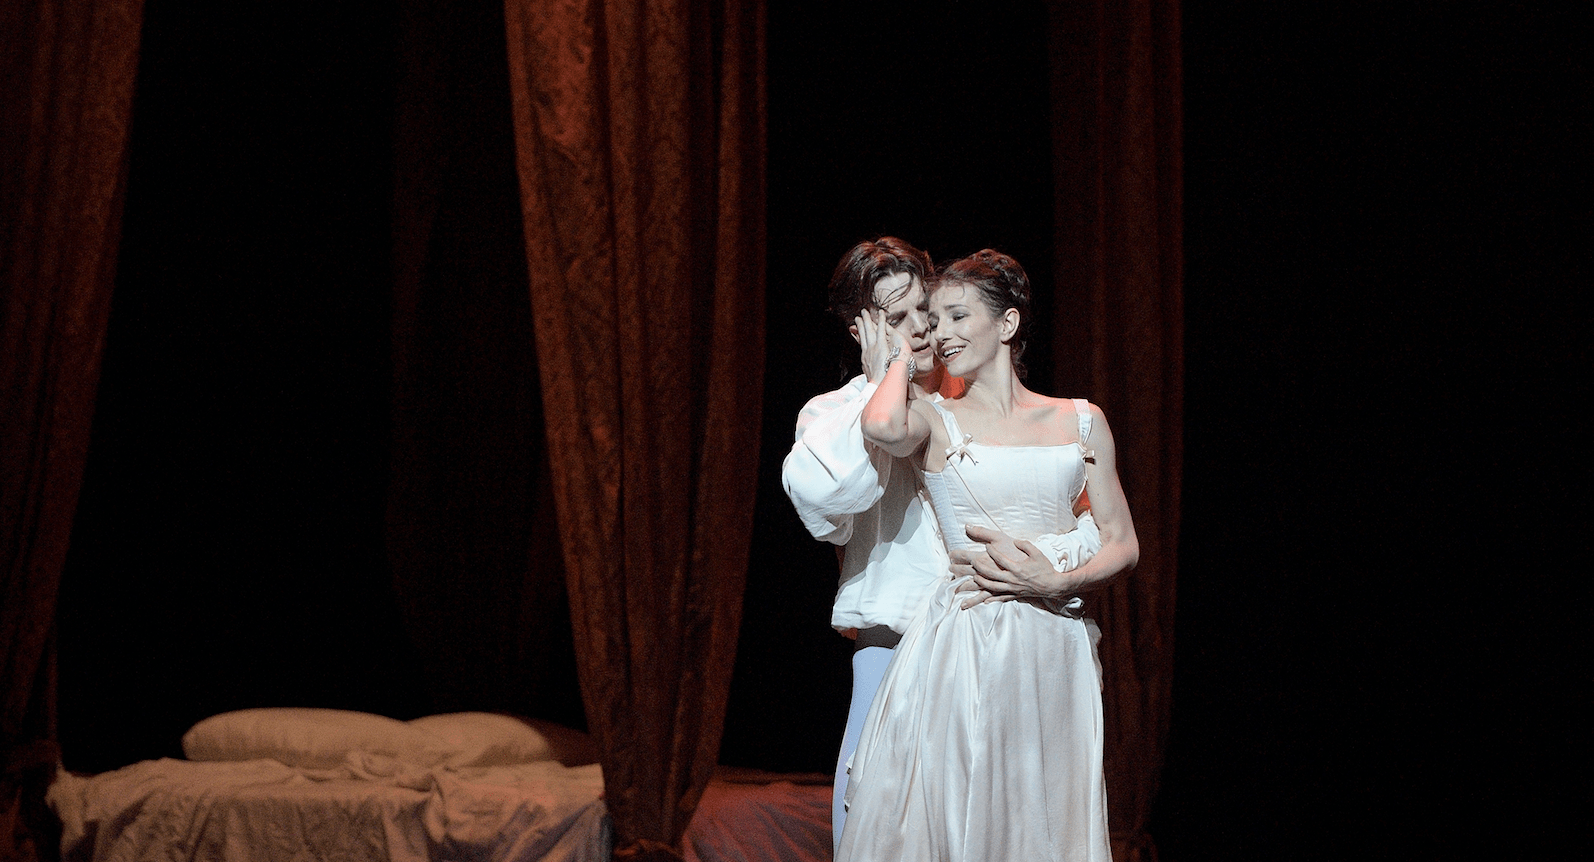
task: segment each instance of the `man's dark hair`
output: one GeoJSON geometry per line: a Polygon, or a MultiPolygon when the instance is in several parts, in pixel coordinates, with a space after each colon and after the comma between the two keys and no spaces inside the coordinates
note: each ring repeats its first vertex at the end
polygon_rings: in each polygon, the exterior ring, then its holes
{"type": "Polygon", "coordinates": [[[829,284],[829,310],[850,326],[864,308],[875,308],[874,286],[883,277],[906,272],[924,283],[928,282],[934,271],[929,255],[898,238],[887,236],[857,244],[838,263],[829,284]]]}

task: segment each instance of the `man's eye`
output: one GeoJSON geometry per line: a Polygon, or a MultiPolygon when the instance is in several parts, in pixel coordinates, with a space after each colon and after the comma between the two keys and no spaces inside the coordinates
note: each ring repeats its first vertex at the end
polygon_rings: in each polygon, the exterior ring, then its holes
{"type": "Polygon", "coordinates": [[[895,315],[887,319],[890,326],[899,326],[904,317],[899,315],[895,315]]]}

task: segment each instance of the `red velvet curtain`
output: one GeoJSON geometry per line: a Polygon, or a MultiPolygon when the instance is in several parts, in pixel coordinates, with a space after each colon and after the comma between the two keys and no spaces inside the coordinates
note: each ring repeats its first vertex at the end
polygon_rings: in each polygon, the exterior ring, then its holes
{"type": "Polygon", "coordinates": [[[580,679],[590,729],[602,747],[606,794],[622,857],[671,857],[716,762],[738,632],[755,489],[762,387],[764,256],[764,13],[762,4],[700,0],[505,0],[518,165],[536,341],[555,499],[565,558],[580,679]]]}
{"type": "Polygon", "coordinates": [[[1053,344],[1059,390],[1086,392],[1107,413],[1116,437],[1121,474],[1138,533],[1142,556],[1134,574],[1114,585],[1097,605],[1105,679],[1106,769],[1114,858],[1123,862],[1156,858],[1155,844],[1145,830],[1158,785],[1169,724],[1182,453],[1183,325],[1182,284],[1182,182],[1180,13],[1178,0],[1098,0],[1078,2],[1050,2],[1058,291],[1053,344]]]}
{"type": "Polygon", "coordinates": [[[42,808],[42,792],[56,764],[53,639],[56,599],[82,479],[118,248],[129,127],[142,19],[142,0],[48,0],[0,4],[0,32],[7,43],[0,64],[0,292],[0,523],[0,754],[5,770],[0,780],[0,849],[7,859],[49,858],[55,840],[36,819],[42,808]]]}

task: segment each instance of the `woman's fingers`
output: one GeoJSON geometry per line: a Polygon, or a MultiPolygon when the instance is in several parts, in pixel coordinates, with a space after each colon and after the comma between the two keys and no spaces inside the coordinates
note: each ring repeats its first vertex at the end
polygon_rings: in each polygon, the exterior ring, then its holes
{"type": "Polygon", "coordinates": [[[878,380],[881,374],[882,356],[880,345],[879,330],[875,320],[874,310],[863,309],[855,319],[855,323],[859,336],[861,362],[866,379],[870,381],[878,380]]]}
{"type": "Polygon", "coordinates": [[[961,604],[961,608],[965,610],[976,606],[983,603],[991,598],[991,594],[983,590],[976,590],[967,593],[964,597],[961,604]]]}

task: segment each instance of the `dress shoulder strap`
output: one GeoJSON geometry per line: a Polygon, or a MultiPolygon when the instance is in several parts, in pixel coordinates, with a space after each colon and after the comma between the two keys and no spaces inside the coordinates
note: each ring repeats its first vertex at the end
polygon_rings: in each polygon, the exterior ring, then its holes
{"type": "Polygon", "coordinates": [[[941,405],[942,397],[938,395],[929,402],[942,421],[947,432],[949,441],[955,443],[963,441],[963,435],[955,417],[951,411],[941,405]]]}
{"type": "Polygon", "coordinates": [[[949,464],[953,463],[954,459],[960,460],[965,457],[973,459],[973,454],[968,451],[968,446],[972,441],[972,436],[962,432],[953,413],[940,404],[941,398],[938,394],[930,403],[941,418],[948,436],[949,445],[945,452],[949,464]]]}
{"type": "Polygon", "coordinates": [[[1094,463],[1094,448],[1089,448],[1087,443],[1092,427],[1092,415],[1088,400],[1081,398],[1073,398],[1072,402],[1077,414],[1079,437],[1079,444],[1084,460],[1094,463]]]}

